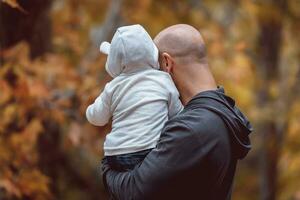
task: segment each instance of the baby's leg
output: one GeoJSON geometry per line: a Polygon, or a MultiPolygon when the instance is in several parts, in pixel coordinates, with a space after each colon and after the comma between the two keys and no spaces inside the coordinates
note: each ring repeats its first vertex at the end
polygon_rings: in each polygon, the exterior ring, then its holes
{"type": "Polygon", "coordinates": [[[143,161],[143,160],[146,156],[151,150],[150,148],[149,150],[145,150],[138,152],[127,154],[118,155],[112,156],[108,156],[106,157],[109,165],[110,165],[112,169],[119,171],[127,171],[131,170],[137,165],[143,161]]]}

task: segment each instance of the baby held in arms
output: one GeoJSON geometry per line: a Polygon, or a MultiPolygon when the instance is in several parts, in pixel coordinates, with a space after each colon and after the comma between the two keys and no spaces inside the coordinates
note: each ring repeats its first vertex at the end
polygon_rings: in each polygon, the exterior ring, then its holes
{"type": "Polygon", "coordinates": [[[114,169],[120,171],[127,171],[132,169],[142,161],[145,157],[156,145],[159,139],[163,127],[166,121],[179,113],[183,108],[179,98],[179,94],[169,74],[159,70],[159,52],[152,39],[146,31],[141,25],[132,25],[118,28],[113,37],[111,43],[103,42],[100,47],[100,51],[107,55],[106,70],[113,80],[107,83],[102,92],[96,99],[93,104],[89,105],[86,111],[86,117],[91,124],[98,126],[104,126],[112,116],[112,129],[110,133],[106,135],[104,146],[104,154],[110,166],[114,169]]]}

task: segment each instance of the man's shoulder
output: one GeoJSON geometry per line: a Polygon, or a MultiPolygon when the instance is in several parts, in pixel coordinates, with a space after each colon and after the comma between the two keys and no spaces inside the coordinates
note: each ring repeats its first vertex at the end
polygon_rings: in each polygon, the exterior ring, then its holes
{"type": "Polygon", "coordinates": [[[215,113],[204,108],[196,108],[198,109],[189,110],[185,110],[166,123],[166,127],[177,126],[184,126],[189,130],[195,135],[200,137],[204,135],[210,136],[210,137],[221,133],[225,131],[227,132],[227,129],[225,124],[221,118],[220,116],[219,116],[215,113]]]}
{"type": "Polygon", "coordinates": [[[168,131],[162,132],[162,136],[166,137],[169,141],[173,141],[171,145],[178,146],[182,143],[181,148],[196,149],[200,150],[204,154],[208,153],[214,147],[213,152],[225,154],[230,156],[230,135],[226,126],[222,119],[216,114],[210,111],[203,108],[199,108],[188,112],[184,112],[175,117],[167,122],[165,127],[168,131]]]}

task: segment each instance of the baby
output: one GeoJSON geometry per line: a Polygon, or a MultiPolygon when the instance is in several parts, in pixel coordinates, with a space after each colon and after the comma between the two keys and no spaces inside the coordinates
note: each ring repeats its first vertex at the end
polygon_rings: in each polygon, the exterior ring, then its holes
{"type": "Polygon", "coordinates": [[[86,116],[89,122],[95,125],[100,126],[106,125],[112,116],[112,130],[106,137],[104,144],[104,154],[109,164],[114,169],[120,171],[127,171],[132,169],[143,160],[146,155],[156,146],[162,129],[166,121],[174,116],[181,111],[183,107],[179,99],[179,94],[169,74],[159,70],[159,64],[158,59],[159,55],[158,50],[151,38],[141,25],[132,25],[118,28],[112,39],[111,44],[107,42],[103,42],[100,47],[101,52],[108,55],[105,68],[113,80],[107,83],[102,93],[98,96],[93,104],[89,105],[86,111],[86,116]]]}

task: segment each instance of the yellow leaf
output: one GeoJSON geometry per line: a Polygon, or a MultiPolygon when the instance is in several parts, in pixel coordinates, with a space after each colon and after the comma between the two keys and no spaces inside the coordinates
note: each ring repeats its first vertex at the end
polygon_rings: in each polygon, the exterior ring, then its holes
{"type": "Polygon", "coordinates": [[[1,115],[2,121],[2,125],[5,126],[10,123],[14,120],[15,120],[15,117],[17,112],[18,106],[15,104],[11,104],[7,106],[5,106],[3,111],[1,115]]]}
{"type": "Polygon", "coordinates": [[[28,12],[21,7],[17,1],[18,0],[2,0],[2,2],[7,4],[13,8],[15,8],[26,14],[28,14],[28,12]]]}
{"type": "Polygon", "coordinates": [[[2,2],[3,2],[14,8],[17,8],[19,5],[17,1],[18,0],[2,0],[2,2]]]}
{"type": "Polygon", "coordinates": [[[39,195],[48,196],[50,195],[49,186],[50,181],[48,177],[41,173],[39,170],[35,169],[31,169],[29,170],[21,170],[19,178],[18,183],[23,194],[30,196],[39,195]]]}
{"type": "Polygon", "coordinates": [[[28,125],[25,130],[26,134],[27,132],[28,140],[29,138],[31,142],[36,142],[37,138],[37,137],[44,129],[42,124],[40,120],[36,119],[33,119],[28,125]]]}

